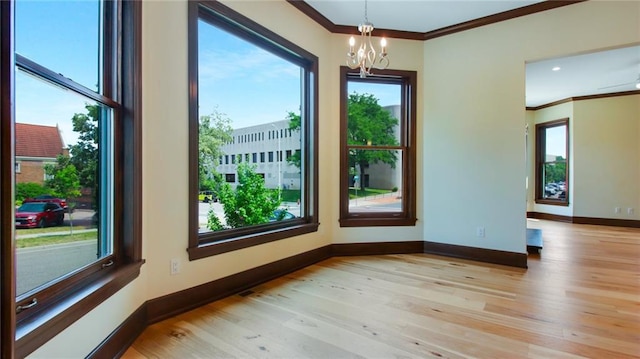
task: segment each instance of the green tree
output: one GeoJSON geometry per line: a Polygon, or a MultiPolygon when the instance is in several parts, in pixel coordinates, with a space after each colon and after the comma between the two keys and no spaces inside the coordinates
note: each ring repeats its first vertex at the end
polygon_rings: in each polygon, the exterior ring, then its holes
{"type": "Polygon", "coordinates": [[[399,146],[395,133],[395,129],[398,124],[398,119],[394,118],[388,111],[378,104],[378,99],[370,94],[361,94],[355,93],[349,95],[348,104],[347,137],[347,141],[348,145],[363,146],[374,146],[372,149],[350,149],[349,154],[349,166],[352,168],[359,167],[360,175],[360,188],[364,189],[365,170],[369,165],[381,162],[389,165],[394,169],[397,159],[396,151],[390,150],[376,150],[375,146],[399,146]]]}
{"type": "Polygon", "coordinates": [[[77,143],[69,145],[71,158],[70,161],[76,168],[81,188],[85,188],[90,190],[92,197],[91,205],[93,209],[97,211],[99,207],[99,183],[97,175],[98,173],[99,148],[99,117],[101,114],[101,107],[95,104],[91,105],[85,104],[86,113],[77,113],[72,117],[73,131],[79,133],[77,143]]]}
{"type": "Polygon", "coordinates": [[[80,196],[80,180],[75,166],[71,163],[71,159],[67,156],[62,155],[58,155],[55,164],[47,164],[43,167],[48,179],[45,181],[45,185],[51,189],[52,195],[67,199],[70,227],[70,232],[73,233],[72,214],[75,203],[74,198],[80,196]]]}
{"type": "MultiPolygon", "coordinates": [[[[264,178],[255,172],[255,167],[245,162],[238,164],[237,170],[238,180],[238,184],[235,190],[227,183],[222,183],[219,192],[219,199],[223,206],[227,228],[238,228],[246,226],[268,223],[275,210],[280,206],[280,189],[269,189],[264,186],[264,178]]],[[[208,228],[211,230],[218,230],[224,228],[211,209],[209,215],[208,228]]]]}
{"type": "Polygon", "coordinates": [[[216,168],[219,158],[224,154],[221,147],[232,140],[232,129],[230,119],[224,114],[214,110],[212,114],[200,117],[199,126],[199,190],[212,190],[215,185],[214,180],[216,172],[216,168]]]}
{"type": "Polygon", "coordinates": [[[77,113],[72,117],[73,131],[79,134],[77,143],[70,145],[71,162],[76,168],[81,187],[92,188],[94,195],[97,195],[97,180],[96,176],[97,172],[99,150],[98,146],[99,132],[98,119],[99,121],[99,109],[98,105],[89,105],[85,105],[87,112],[86,114],[77,113]]]}
{"type": "Polygon", "coordinates": [[[556,183],[562,181],[566,181],[566,159],[560,156],[556,156],[556,162],[549,163],[545,163],[545,183],[556,183]]]}
{"type": "MultiPolygon", "coordinates": [[[[288,112],[287,116],[285,119],[289,121],[289,129],[292,131],[301,131],[301,116],[292,112],[288,112]]],[[[301,167],[301,151],[297,150],[290,156],[286,159],[288,163],[295,166],[300,169],[301,167]]]]}

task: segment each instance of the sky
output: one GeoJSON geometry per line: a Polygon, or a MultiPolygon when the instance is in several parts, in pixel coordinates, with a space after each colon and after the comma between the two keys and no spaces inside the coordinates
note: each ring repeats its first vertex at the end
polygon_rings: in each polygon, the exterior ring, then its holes
{"type": "MultiPolygon", "coordinates": [[[[67,2],[59,1],[31,1],[18,0],[16,4],[16,52],[57,72],[80,83],[86,87],[96,90],[98,82],[98,55],[99,37],[94,25],[99,17],[98,1],[88,1],[67,2]]],[[[71,119],[75,113],[86,113],[84,105],[88,101],[72,92],[50,84],[18,70],[16,76],[16,122],[54,126],[58,125],[66,145],[75,143],[77,135],[72,129],[71,119]]]]}

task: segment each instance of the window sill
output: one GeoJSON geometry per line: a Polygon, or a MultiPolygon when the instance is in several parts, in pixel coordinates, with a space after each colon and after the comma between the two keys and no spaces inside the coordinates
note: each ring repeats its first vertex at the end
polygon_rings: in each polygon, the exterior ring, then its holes
{"type": "Polygon", "coordinates": [[[536,199],[535,202],[537,204],[551,205],[558,206],[563,206],[567,207],[569,206],[569,202],[568,201],[564,201],[547,199],[536,199]]]}
{"type": "Polygon", "coordinates": [[[349,217],[345,218],[341,218],[339,221],[340,223],[340,227],[362,227],[385,226],[415,226],[417,218],[413,217],[409,218],[387,218],[389,217],[382,218],[368,217],[364,218],[349,217]]]}
{"type": "Polygon", "coordinates": [[[129,264],[114,268],[111,273],[101,275],[82,287],[78,291],[65,296],[36,315],[16,324],[16,357],[25,357],[47,342],[77,320],[83,316],[138,277],[141,267],[144,263],[144,259],[135,263],[129,264]]]}
{"type": "Polygon", "coordinates": [[[298,225],[257,233],[252,233],[211,243],[203,244],[193,248],[188,248],[189,260],[194,260],[246,248],[278,240],[318,231],[319,223],[306,223],[298,225]]]}

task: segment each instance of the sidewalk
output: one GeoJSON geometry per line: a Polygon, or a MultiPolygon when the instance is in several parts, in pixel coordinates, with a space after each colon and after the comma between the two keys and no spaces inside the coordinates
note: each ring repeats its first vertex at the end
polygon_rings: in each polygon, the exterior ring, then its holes
{"type": "Polygon", "coordinates": [[[387,193],[370,196],[356,198],[349,200],[349,206],[356,206],[358,207],[371,205],[393,203],[398,201],[399,192],[391,192],[387,193]]]}
{"type": "MultiPolygon", "coordinates": [[[[16,235],[16,239],[25,239],[41,237],[48,236],[57,236],[70,235],[70,231],[58,231],[60,232],[38,233],[34,234],[16,235]]],[[[94,232],[98,229],[94,228],[92,229],[85,229],[73,230],[73,234],[78,234],[83,233],[94,232]]]]}

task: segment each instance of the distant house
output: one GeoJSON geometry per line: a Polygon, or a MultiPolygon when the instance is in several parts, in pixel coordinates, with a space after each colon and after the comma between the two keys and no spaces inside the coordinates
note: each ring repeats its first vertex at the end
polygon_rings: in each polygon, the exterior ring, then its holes
{"type": "Polygon", "coordinates": [[[15,163],[16,183],[27,182],[33,182],[43,184],[45,179],[44,165],[48,163],[55,163],[56,158],[59,154],[68,155],[69,152],[65,145],[60,133],[58,127],[16,123],[15,132],[15,152],[16,158],[15,163]]]}

